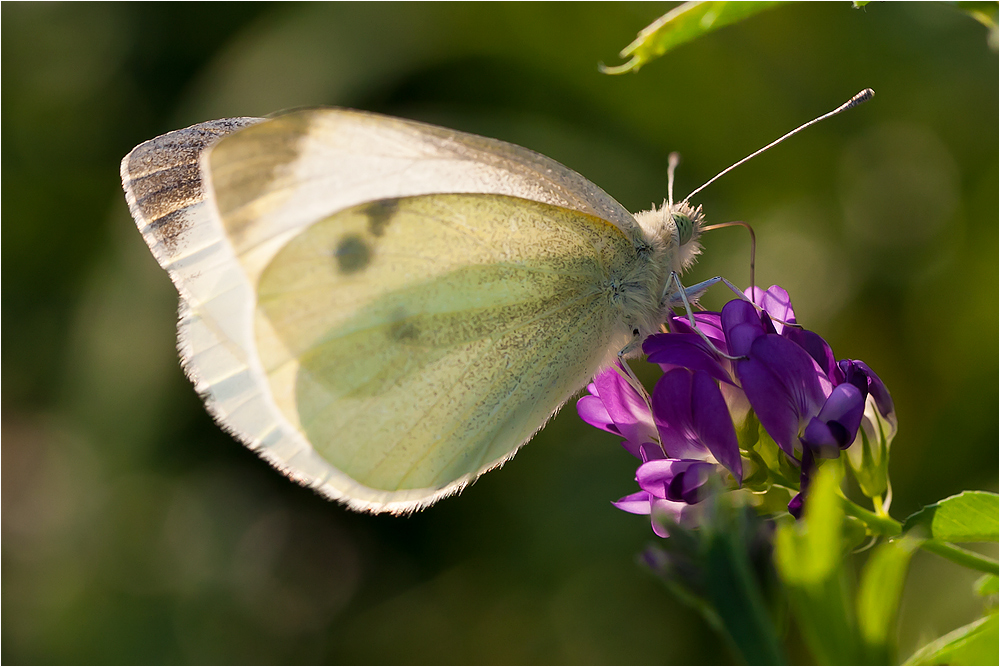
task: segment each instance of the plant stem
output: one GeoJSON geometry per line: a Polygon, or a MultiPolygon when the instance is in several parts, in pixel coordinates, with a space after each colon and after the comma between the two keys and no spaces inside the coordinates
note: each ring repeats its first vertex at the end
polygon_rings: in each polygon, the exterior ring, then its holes
{"type": "Polygon", "coordinates": [[[975,570],[993,574],[997,574],[1000,567],[1000,563],[989,557],[957,546],[949,543],[932,540],[928,540],[920,544],[922,548],[965,567],[975,570]]]}
{"type": "Polygon", "coordinates": [[[841,495],[842,506],[846,514],[854,517],[865,523],[874,533],[888,537],[892,537],[900,534],[902,530],[902,524],[888,516],[881,516],[863,508],[841,495]]]}
{"type": "MultiPolygon", "coordinates": [[[[964,567],[987,573],[996,574],[1000,571],[1000,563],[996,560],[978,553],[957,546],[950,543],[933,540],[923,540],[920,546],[925,550],[938,555],[964,567]]],[[[902,524],[886,514],[882,516],[861,507],[845,497],[841,496],[842,506],[846,514],[854,517],[865,523],[873,533],[890,538],[897,536],[902,532],[902,524]]]]}

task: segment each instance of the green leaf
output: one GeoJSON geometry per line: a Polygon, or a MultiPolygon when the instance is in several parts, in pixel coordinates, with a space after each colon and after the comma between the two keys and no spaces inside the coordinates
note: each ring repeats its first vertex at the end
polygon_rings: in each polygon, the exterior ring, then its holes
{"type": "Polygon", "coordinates": [[[994,1],[969,1],[967,2],[956,2],[955,5],[969,16],[983,25],[988,29],[988,44],[995,52],[998,47],[998,3],[994,1]]]}
{"type": "Polygon", "coordinates": [[[998,630],[998,614],[994,612],[946,635],[928,644],[913,654],[904,664],[909,665],[947,665],[951,664],[974,665],[998,664],[998,644],[1000,637],[998,630]]]}
{"type": "Polygon", "coordinates": [[[998,3],[994,1],[961,1],[955,3],[958,8],[980,23],[989,28],[996,28],[998,21],[998,3]]]}
{"type": "Polygon", "coordinates": [[[712,576],[707,578],[706,587],[710,599],[745,660],[750,664],[782,664],[786,662],[774,625],[768,614],[764,598],[748,561],[744,545],[731,536],[715,534],[708,546],[705,561],[712,576]]]}
{"type": "Polygon", "coordinates": [[[980,596],[987,596],[1000,594],[1000,578],[995,574],[986,574],[979,578],[974,585],[975,592],[980,596]]]}
{"type": "Polygon", "coordinates": [[[719,28],[742,20],[780,3],[777,2],[741,2],[709,1],[705,2],[688,2],[678,6],[642,30],[634,41],[621,51],[620,58],[630,58],[624,65],[609,67],[600,64],[600,70],[607,74],[618,74],[637,70],[650,61],[664,54],[669,50],[719,28]]]}
{"type": "Polygon", "coordinates": [[[909,538],[881,544],[870,557],[862,572],[857,601],[857,612],[858,624],[868,664],[894,664],[893,656],[894,646],[893,638],[900,599],[911,555],[920,547],[920,540],[909,538]]]}
{"type": "Polygon", "coordinates": [[[742,496],[728,494],[712,496],[704,501],[702,523],[697,530],[669,523],[670,538],[645,553],[644,562],[682,602],[699,611],[710,625],[726,639],[741,661],[751,664],[783,664],[787,663],[771,613],[779,588],[771,563],[771,551],[767,537],[771,531],[753,509],[745,506],[742,496]]]}
{"type": "Polygon", "coordinates": [[[870,539],[870,534],[867,525],[863,522],[855,517],[849,516],[845,516],[843,531],[843,542],[846,550],[852,551],[860,547],[864,543],[870,539]]]}
{"type": "Polygon", "coordinates": [[[906,519],[903,526],[904,532],[916,531],[919,536],[941,542],[980,542],[997,541],[1000,536],[998,525],[1000,521],[1000,498],[997,494],[980,491],[965,491],[923,508],[906,519]]]}
{"type": "Polygon", "coordinates": [[[788,591],[794,614],[806,642],[819,664],[857,664],[862,654],[857,640],[843,560],[843,532],[844,516],[839,497],[839,466],[825,465],[818,470],[808,492],[802,521],[779,526],[775,536],[775,562],[778,573],[788,591]]]}

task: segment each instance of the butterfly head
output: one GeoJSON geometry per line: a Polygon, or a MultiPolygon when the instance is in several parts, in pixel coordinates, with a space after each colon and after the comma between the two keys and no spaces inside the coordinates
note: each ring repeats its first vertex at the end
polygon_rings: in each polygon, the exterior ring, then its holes
{"type": "Polygon", "coordinates": [[[644,231],[647,238],[656,239],[656,244],[664,246],[667,250],[664,256],[666,261],[668,272],[672,271],[681,274],[692,265],[701,251],[702,247],[699,241],[704,221],[704,216],[701,206],[694,207],[686,201],[672,203],[664,201],[663,205],[634,215],[637,221],[644,231]]]}

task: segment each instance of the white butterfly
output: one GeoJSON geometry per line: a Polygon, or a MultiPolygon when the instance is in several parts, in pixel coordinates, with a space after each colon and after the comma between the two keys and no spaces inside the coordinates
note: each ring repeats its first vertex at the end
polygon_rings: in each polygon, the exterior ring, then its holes
{"type": "Polygon", "coordinates": [[[218,423],[289,477],[359,511],[408,513],[457,492],[481,474],[504,463],[581,387],[619,355],[637,353],[642,340],[663,322],[673,299],[667,289],[672,271],[680,274],[698,254],[701,213],[684,202],[632,215],[596,185],[549,158],[508,143],[406,120],[342,109],[314,109],[268,119],[236,118],[209,122],[172,132],[139,145],[122,160],[121,173],[128,205],[147,244],[180,293],[179,346],[183,367],[218,423]]]}

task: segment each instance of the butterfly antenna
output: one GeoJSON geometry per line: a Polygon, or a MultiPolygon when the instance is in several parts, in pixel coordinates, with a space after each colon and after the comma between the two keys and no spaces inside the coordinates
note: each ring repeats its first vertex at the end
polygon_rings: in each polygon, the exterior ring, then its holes
{"type": "Polygon", "coordinates": [[[686,202],[699,192],[722,176],[756,156],[766,151],[805,129],[821,121],[836,115],[870,100],[875,94],[871,88],[866,88],[841,106],[798,127],[720,172],[701,186],[690,193],[684,200],[686,202]]]}
{"type": "Polygon", "coordinates": [[[675,177],[675,172],[680,160],[680,154],[676,152],[671,152],[668,157],[668,205],[672,210],[673,204],[673,189],[675,177]]]}

